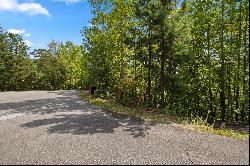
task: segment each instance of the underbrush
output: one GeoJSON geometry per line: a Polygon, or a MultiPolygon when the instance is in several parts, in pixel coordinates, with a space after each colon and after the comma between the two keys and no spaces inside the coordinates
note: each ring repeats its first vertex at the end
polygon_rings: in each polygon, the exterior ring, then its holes
{"type": "Polygon", "coordinates": [[[143,120],[168,124],[173,124],[186,129],[197,131],[225,136],[230,137],[241,140],[249,140],[249,133],[245,132],[241,132],[233,130],[222,128],[214,128],[213,125],[208,125],[206,122],[199,118],[195,118],[192,120],[187,120],[168,114],[167,113],[160,110],[148,110],[142,107],[132,107],[125,106],[113,100],[105,99],[101,98],[91,95],[87,92],[83,91],[82,93],[81,91],[81,96],[86,100],[91,103],[98,106],[103,109],[109,110],[114,112],[126,114],[132,117],[139,118],[143,120]]]}

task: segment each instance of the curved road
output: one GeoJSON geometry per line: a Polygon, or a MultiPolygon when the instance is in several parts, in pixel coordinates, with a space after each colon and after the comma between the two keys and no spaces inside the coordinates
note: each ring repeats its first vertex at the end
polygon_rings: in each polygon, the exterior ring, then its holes
{"type": "Polygon", "coordinates": [[[150,123],[124,115],[102,110],[86,102],[78,96],[77,91],[29,91],[27,92],[0,92],[0,165],[7,164],[92,164],[179,164],[249,164],[249,141],[241,141],[221,136],[208,134],[198,133],[176,127],[171,124],[158,124],[150,123]]]}

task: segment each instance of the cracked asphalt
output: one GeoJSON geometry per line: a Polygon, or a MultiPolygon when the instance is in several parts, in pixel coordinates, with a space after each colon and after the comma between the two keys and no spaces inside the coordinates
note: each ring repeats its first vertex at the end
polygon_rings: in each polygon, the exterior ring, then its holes
{"type": "Polygon", "coordinates": [[[193,165],[215,164],[224,165],[249,165],[249,141],[242,141],[222,136],[195,132],[183,129],[178,127],[173,124],[162,124],[145,122],[139,119],[131,118],[125,115],[103,110],[95,106],[88,103],[78,96],[78,91],[29,91],[25,92],[0,92],[0,165],[11,164],[21,165],[22,164],[82,164],[80,165],[94,164],[98,165],[105,164],[117,164],[121,165],[130,164],[147,164],[182,165],[186,164],[193,165]]]}

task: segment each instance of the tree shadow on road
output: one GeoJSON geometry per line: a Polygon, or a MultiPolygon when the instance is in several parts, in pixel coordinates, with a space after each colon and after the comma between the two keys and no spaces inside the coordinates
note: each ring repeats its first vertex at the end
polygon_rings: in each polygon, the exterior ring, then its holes
{"type": "Polygon", "coordinates": [[[80,97],[78,95],[70,94],[67,92],[60,91],[58,92],[49,92],[52,93],[57,93],[59,96],[52,98],[39,99],[35,100],[30,100],[21,102],[9,103],[4,103],[0,104],[0,110],[8,110],[6,114],[13,114],[18,113],[29,114],[52,115],[45,118],[41,116],[42,119],[35,120],[21,125],[21,127],[30,128],[41,127],[49,133],[53,133],[62,134],[66,133],[77,134],[90,134],[90,135],[98,133],[113,133],[116,129],[121,130],[125,133],[133,136],[134,137],[145,137],[152,124],[147,123],[140,119],[130,117],[126,115],[112,112],[107,110],[103,110],[85,101],[80,97]]]}
{"type": "Polygon", "coordinates": [[[120,114],[116,115],[118,113],[113,113],[101,110],[96,110],[98,111],[93,111],[79,114],[56,115],[52,118],[35,120],[31,122],[27,123],[21,125],[21,127],[32,128],[36,127],[47,126],[46,129],[49,133],[66,134],[64,133],[79,134],[91,134],[89,135],[100,133],[112,133],[116,131],[114,130],[119,128],[130,135],[134,137],[145,137],[147,132],[150,128],[148,124],[139,119],[133,118],[128,117],[120,114]]]}
{"type": "MultiPolygon", "coordinates": [[[[10,113],[17,113],[38,114],[42,114],[42,115],[55,113],[57,112],[61,112],[78,111],[76,110],[84,111],[93,110],[97,108],[79,97],[80,96],[74,95],[73,95],[71,91],[67,92],[68,91],[62,92],[64,91],[55,91],[52,93],[57,93],[57,97],[32,100],[28,100],[20,102],[0,103],[0,111],[5,110],[11,110],[7,112],[10,113]]],[[[47,93],[51,93],[53,92],[49,92],[47,93]]]]}

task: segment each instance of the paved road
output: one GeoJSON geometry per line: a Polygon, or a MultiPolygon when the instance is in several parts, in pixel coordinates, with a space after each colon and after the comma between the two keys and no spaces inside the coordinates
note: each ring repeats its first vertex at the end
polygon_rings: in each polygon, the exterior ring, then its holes
{"type": "Polygon", "coordinates": [[[216,135],[198,133],[176,127],[171,124],[157,124],[149,123],[123,115],[102,110],[84,101],[77,95],[77,91],[31,91],[27,92],[0,92],[0,164],[106,164],[249,164],[249,141],[241,141],[216,135]]]}

